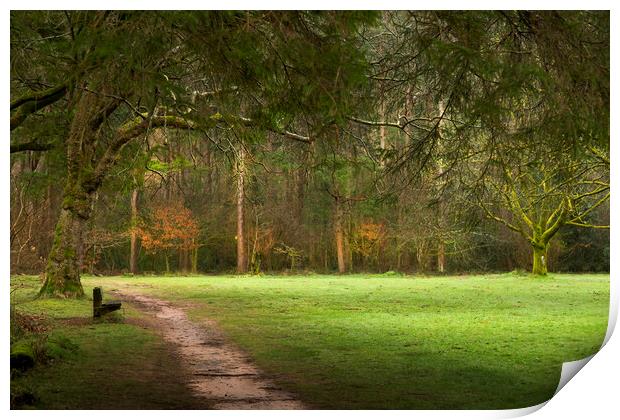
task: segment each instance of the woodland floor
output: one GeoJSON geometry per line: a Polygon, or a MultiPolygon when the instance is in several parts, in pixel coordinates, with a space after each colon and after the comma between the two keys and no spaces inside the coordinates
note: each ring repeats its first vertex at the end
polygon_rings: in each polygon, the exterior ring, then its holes
{"type": "Polygon", "coordinates": [[[92,322],[90,300],[32,299],[39,284],[35,277],[12,277],[12,286],[23,284],[11,295],[17,311],[35,315],[46,328],[47,342],[54,344],[55,357],[27,373],[11,378],[12,408],[324,408],[477,409],[516,408],[534,405],[549,399],[557,386],[562,362],[584,358],[598,350],[606,331],[609,300],[609,275],[549,275],[546,279],[509,274],[455,277],[411,277],[371,275],[331,276],[289,276],[87,277],[82,280],[88,295],[94,286],[104,287],[104,300],[114,294],[122,298],[124,311],[101,322],[92,322]],[[24,400],[20,395],[35,395],[24,400]]]}

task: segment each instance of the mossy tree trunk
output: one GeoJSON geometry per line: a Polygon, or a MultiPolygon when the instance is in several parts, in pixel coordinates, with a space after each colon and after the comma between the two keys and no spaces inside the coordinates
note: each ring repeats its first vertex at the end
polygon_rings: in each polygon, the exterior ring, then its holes
{"type": "Polygon", "coordinates": [[[180,117],[168,116],[138,117],[123,124],[111,136],[101,135],[105,131],[100,129],[122,102],[122,98],[127,96],[127,92],[106,91],[106,86],[101,86],[101,92],[97,93],[79,89],[75,90],[75,112],[66,142],[67,180],[63,196],[62,211],[56,227],[54,242],[48,258],[48,264],[45,275],[45,282],[40,292],[41,296],[54,296],[77,297],[83,295],[80,279],[80,270],[85,230],[91,215],[97,193],[105,177],[118,159],[124,146],[133,139],[154,127],[173,127],[191,130],[194,124],[180,117]]]}
{"type": "Polygon", "coordinates": [[[548,261],[547,256],[548,248],[550,243],[539,240],[537,241],[532,241],[533,253],[533,257],[532,274],[539,275],[546,275],[548,271],[547,266],[548,261]]]}
{"type": "Polygon", "coordinates": [[[84,294],[80,279],[80,271],[83,258],[85,229],[90,218],[94,201],[94,194],[85,191],[78,186],[73,185],[69,180],[65,190],[61,213],[56,226],[53,244],[49,256],[45,276],[45,282],[39,295],[70,297],[79,297],[84,294]]]}
{"type": "Polygon", "coordinates": [[[96,150],[99,129],[109,116],[119,105],[120,101],[85,92],[77,96],[76,112],[72,122],[66,142],[67,170],[67,179],[64,190],[60,216],[56,225],[54,240],[48,259],[45,275],[45,281],[38,295],[43,296],[79,297],[84,295],[80,280],[80,272],[83,255],[85,229],[91,216],[96,195],[106,173],[114,160],[109,147],[98,160],[96,150]]]}
{"type": "Polygon", "coordinates": [[[245,227],[244,228],[245,217],[244,213],[245,207],[245,184],[246,172],[245,151],[242,145],[239,151],[237,162],[237,201],[236,205],[237,209],[237,273],[246,273],[248,270],[248,258],[246,246],[245,227]]]}
{"type": "MultiPolygon", "coordinates": [[[[85,295],[80,282],[80,271],[84,250],[84,238],[85,228],[91,212],[81,213],[71,206],[63,207],[58,220],[51,250],[48,259],[45,275],[45,282],[39,294],[49,296],[78,297],[85,295]]],[[[73,196],[69,195],[65,197],[73,200],[73,196]]],[[[83,205],[90,206],[91,202],[85,203],[83,205]]]]}

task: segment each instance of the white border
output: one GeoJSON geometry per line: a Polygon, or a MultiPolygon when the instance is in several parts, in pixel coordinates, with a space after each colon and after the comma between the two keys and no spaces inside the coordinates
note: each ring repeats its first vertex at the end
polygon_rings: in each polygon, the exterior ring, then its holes
{"type": "MultiPolygon", "coordinates": [[[[518,410],[420,411],[322,411],[291,412],[257,411],[252,412],[222,411],[205,413],[200,411],[185,411],[172,414],[191,418],[202,419],[206,416],[217,418],[236,418],[240,416],[251,416],[254,420],[295,417],[300,418],[313,418],[317,415],[331,417],[363,419],[374,418],[377,414],[393,418],[440,419],[452,418],[469,419],[514,417],[531,413],[533,419],[577,418],[612,419],[618,414],[617,392],[620,374],[620,363],[617,356],[620,352],[620,343],[618,338],[611,335],[617,319],[618,309],[618,281],[613,279],[618,271],[618,230],[611,228],[611,291],[610,320],[605,346],[582,370],[575,379],[570,381],[546,404],[518,410]]],[[[355,1],[247,1],[240,0],[216,1],[188,1],[178,0],[172,3],[159,0],[148,0],[70,1],[41,1],[24,0],[9,2],[2,17],[5,39],[1,46],[5,61],[2,70],[4,83],[3,96],[5,105],[9,103],[8,81],[9,77],[9,9],[167,9],[172,4],[176,10],[187,9],[330,9],[334,10],[355,9],[410,9],[414,10],[435,9],[592,9],[612,10],[611,17],[612,30],[611,43],[614,47],[618,45],[617,26],[619,20],[612,1],[534,1],[530,0],[512,1],[436,1],[432,2],[376,1],[361,0],[355,1]]],[[[8,118],[2,122],[5,153],[0,154],[0,161],[4,174],[0,184],[0,197],[4,198],[2,209],[3,221],[1,234],[3,286],[0,297],[6,317],[2,328],[4,379],[1,393],[5,409],[9,409],[9,385],[8,364],[9,342],[8,338],[9,278],[9,175],[9,135],[8,118]]],[[[59,411],[37,412],[11,411],[9,415],[16,418],[30,418],[34,416],[43,416],[47,418],[80,419],[86,417],[100,419],[112,415],[122,418],[148,415],[164,418],[171,412],[154,412],[120,411],[113,414],[102,411],[59,411]]],[[[617,96],[617,72],[612,71],[611,79],[612,87],[612,129],[611,133],[612,143],[611,160],[617,162],[618,152],[615,142],[619,135],[616,122],[617,110],[614,100],[617,96]]],[[[620,213],[620,207],[612,195],[611,204],[612,226],[620,213]]],[[[618,62],[617,54],[612,47],[612,69],[616,71],[618,62]]],[[[612,185],[618,185],[618,171],[612,165],[612,185]]]]}
{"type": "Polygon", "coordinates": [[[16,10],[42,9],[47,10],[79,9],[84,10],[110,9],[127,10],[167,10],[174,6],[172,10],[190,10],[209,9],[232,10],[406,10],[488,10],[511,9],[534,9],[565,10],[572,9],[611,10],[613,1],[593,0],[587,2],[574,0],[558,1],[512,0],[508,1],[476,0],[478,1],[437,0],[429,2],[394,0],[379,1],[367,0],[337,0],[333,1],[325,0],[298,0],[294,1],[276,0],[231,0],[221,1],[179,0],[172,3],[160,0],[111,0],[107,1],[95,0],[87,2],[78,0],[65,0],[52,2],[39,0],[10,1],[5,7],[16,10]]]}

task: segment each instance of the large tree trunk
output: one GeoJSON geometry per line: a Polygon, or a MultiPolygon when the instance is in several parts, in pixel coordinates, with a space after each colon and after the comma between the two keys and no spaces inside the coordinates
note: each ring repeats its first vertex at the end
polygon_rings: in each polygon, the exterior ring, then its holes
{"type": "Polygon", "coordinates": [[[243,273],[247,272],[248,264],[244,223],[245,193],[245,152],[241,146],[237,166],[237,273],[243,273]]]}
{"type": "Polygon", "coordinates": [[[132,227],[130,235],[130,259],[129,263],[130,267],[130,272],[137,275],[138,268],[137,264],[138,256],[138,241],[137,234],[135,230],[138,218],[138,210],[137,206],[138,198],[138,189],[134,188],[132,192],[131,201],[131,219],[132,227]]]}
{"type": "Polygon", "coordinates": [[[84,236],[86,227],[91,214],[94,201],[94,194],[81,190],[69,181],[63,197],[63,206],[56,226],[53,244],[49,256],[45,276],[45,282],[39,295],[48,296],[79,297],[84,294],[80,279],[80,272],[83,258],[84,246],[84,236]]]}
{"type": "Polygon", "coordinates": [[[547,275],[547,259],[548,243],[532,243],[533,249],[533,260],[532,273],[536,275],[547,275]]]}
{"type": "Polygon", "coordinates": [[[40,296],[55,296],[78,297],[84,294],[80,281],[80,273],[82,260],[85,229],[90,218],[97,191],[101,184],[106,170],[113,162],[114,154],[108,149],[99,162],[95,157],[98,132],[100,127],[111,113],[119,106],[120,100],[97,94],[79,91],[77,98],[76,112],[73,118],[66,143],[67,171],[67,181],[64,190],[60,216],[56,226],[52,247],[48,259],[44,284],[40,291],[40,296]]]}
{"type": "Polygon", "coordinates": [[[341,274],[345,273],[346,269],[345,260],[344,239],[344,235],[342,223],[342,213],[340,203],[340,199],[336,197],[335,203],[334,226],[338,266],[338,272],[341,274]]]}

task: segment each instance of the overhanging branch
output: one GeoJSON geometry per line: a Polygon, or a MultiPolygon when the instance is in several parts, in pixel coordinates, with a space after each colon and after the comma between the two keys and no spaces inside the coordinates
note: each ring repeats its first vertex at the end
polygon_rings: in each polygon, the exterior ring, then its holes
{"type": "Polygon", "coordinates": [[[10,154],[14,153],[26,151],[45,151],[50,150],[54,147],[54,143],[42,143],[35,139],[35,140],[29,142],[17,144],[10,144],[10,154]]]}
{"type": "Polygon", "coordinates": [[[59,94],[64,94],[67,88],[66,84],[64,84],[42,91],[32,92],[22,96],[16,99],[10,103],[10,110],[12,111],[21,106],[29,102],[38,102],[42,101],[51,96],[55,96],[59,94]]]}
{"type": "MultiPolygon", "coordinates": [[[[264,129],[283,136],[290,139],[308,144],[310,144],[314,141],[308,136],[304,136],[299,134],[284,130],[280,130],[270,127],[264,129]]],[[[239,120],[242,124],[248,127],[259,127],[254,121],[248,118],[244,117],[229,117],[224,120],[235,122],[234,121],[235,119],[239,120]]],[[[224,119],[224,117],[221,118],[224,119]]]]}
{"type": "Polygon", "coordinates": [[[400,129],[403,129],[404,125],[397,123],[390,122],[384,121],[371,121],[362,119],[355,117],[351,116],[347,118],[351,121],[364,125],[378,127],[392,127],[400,129]]]}
{"type": "Polygon", "coordinates": [[[10,119],[10,129],[11,131],[20,126],[27,117],[41,109],[58,101],[65,95],[67,88],[66,84],[61,85],[44,91],[31,93],[23,96],[11,102],[10,107],[11,111],[15,111],[10,119]]]}

